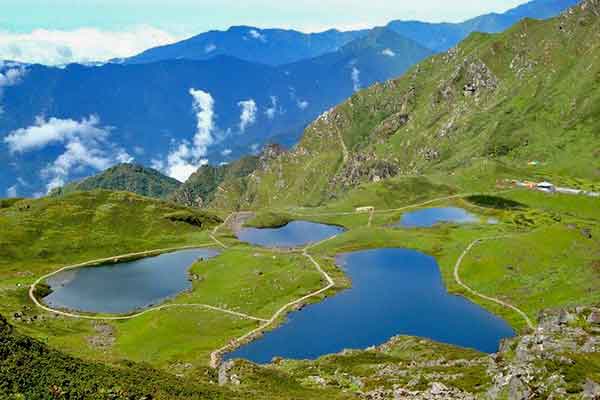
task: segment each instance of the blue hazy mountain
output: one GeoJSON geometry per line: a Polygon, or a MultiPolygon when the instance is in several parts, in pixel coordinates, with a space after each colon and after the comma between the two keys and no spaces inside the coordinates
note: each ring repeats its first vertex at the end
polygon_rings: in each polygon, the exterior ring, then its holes
{"type": "Polygon", "coordinates": [[[216,56],[223,55],[231,56],[248,61],[272,65],[281,65],[319,56],[327,53],[334,52],[350,42],[366,35],[369,30],[343,32],[336,30],[329,30],[324,32],[307,34],[293,30],[271,29],[263,29],[247,26],[236,26],[224,31],[210,31],[173,44],[153,48],[133,57],[121,61],[127,63],[145,63],[171,59],[205,60],[216,56]]]}
{"type": "Polygon", "coordinates": [[[525,18],[545,19],[553,17],[579,2],[579,0],[534,0],[501,14],[495,13],[486,14],[460,23],[428,23],[416,21],[393,21],[389,23],[388,27],[403,36],[411,39],[420,44],[437,52],[445,51],[457,44],[473,32],[496,33],[504,31],[519,21],[525,18]]]}
{"type": "MultiPolygon", "coordinates": [[[[342,101],[358,89],[402,74],[406,69],[430,55],[431,51],[387,29],[371,30],[367,35],[341,47],[338,51],[283,66],[273,66],[245,61],[229,56],[219,56],[206,60],[171,60],[139,64],[121,64],[111,63],[99,66],[69,65],[63,68],[35,65],[29,66],[20,84],[5,88],[2,100],[4,112],[0,119],[0,140],[18,129],[32,126],[39,117],[81,120],[92,115],[99,117],[101,126],[110,127],[109,142],[135,156],[136,162],[148,165],[155,159],[164,159],[175,143],[192,139],[197,128],[197,121],[189,91],[194,88],[210,93],[214,100],[216,144],[209,148],[207,159],[214,164],[230,161],[249,153],[269,142],[290,146],[296,143],[306,125],[324,111],[342,101]],[[255,121],[242,132],[239,127],[241,114],[240,101],[253,100],[256,105],[255,121]]],[[[6,144],[0,141],[0,162],[8,167],[0,170],[0,196],[20,177],[30,184],[20,189],[20,193],[29,194],[43,190],[44,183],[39,176],[41,170],[61,154],[65,144],[60,143],[22,154],[9,154],[6,144]]],[[[93,172],[85,169],[70,178],[79,178],[93,172]]]]}

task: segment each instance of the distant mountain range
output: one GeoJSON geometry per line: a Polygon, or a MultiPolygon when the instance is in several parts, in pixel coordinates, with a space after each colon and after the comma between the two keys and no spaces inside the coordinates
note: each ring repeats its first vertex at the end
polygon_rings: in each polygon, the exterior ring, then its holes
{"type": "Polygon", "coordinates": [[[327,53],[334,52],[350,42],[368,34],[369,30],[343,32],[336,30],[307,34],[292,30],[272,29],[263,29],[247,26],[236,26],[224,31],[210,31],[179,42],[174,44],[153,48],[133,57],[122,60],[114,60],[114,62],[133,63],[146,63],[174,59],[205,60],[221,55],[226,55],[253,62],[276,66],[316,57],[327,53]]]}
{"type": "MultiPolygon", "coordinates": [[[[133,63],[144,63],[175,59],[205,60],[220,55],[227,55],[248,61],[272,65],[282,65],[336,51],[348,43],[369,34],[369,30],[362,30],[343,32],[336,30],[307,34],[292,30],[264,29],[248,26],[237,26],[224,31],[212,31],[200,34],[177,43],[150,49],[134,57],[114,62],[133,63]]],[[[524,18],[547,19],[578,3],[579,0],[534,0],[502,13],[490,13],[458,23],[433,23],[396,20],[389,23],[387,27],[399,34],[414,41],[435,52],[445,51],[454,46],[474,32],[497,33],[505,30],[524,18]]]]}
{"type": "Polygon", "coordinates": [[[131,161],[158,169],[184,181],[199,165],[229,163],[245,155],[256,153],[265,143],[276,142],[289,148],[297,143],[305,126],[322,113],[344,100],[358,90],[400,75],[413,65],[438,51],[451,47],[474,30],[498,31],[526,16],[544,18],[555,14],[572,4],[574,0],[537,0],[503,14],[491,14],[460,24],[431,24],[394,21],[384,28],[350,32],[328,31],[316,35],[275,29],[266,30],[250,27],[235,27],[223,32],[209,32],[176,44],[149,50],[132,58],[102,65],[69,65],[62,68],[6,63],[0,65],[0,165],[7,166],[0,171],[0,196],[41,194],[72,179],[79,179],[118,163],[131,161]]]}

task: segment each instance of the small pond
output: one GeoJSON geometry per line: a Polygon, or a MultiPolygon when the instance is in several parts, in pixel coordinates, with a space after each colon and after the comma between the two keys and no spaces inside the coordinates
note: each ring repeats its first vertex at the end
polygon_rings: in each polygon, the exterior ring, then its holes
{"type": "Polygon", "coordinates": [[[239,240],[255,245],[266,247],[280,247],[287,248],[303,246],[321,241],[342,233],[346,230],[340,227],[304,221],[292,221],[284,226],[277,228],[243,228],[236,234],[239,240]]]}
{"type": "Polygon", "coordinates": [[[463,297],[448,294],[443,282],[435,259],[420,252],[404,249],[380,249],[339,255],[336,261],[353,281],[352,288],[289,315],[286,323],[256,340],[227,355],[226,359],[243,358],[259,363],[268,363],[275,356],[294,359],[314,359],[326,354],[335,353],[347,348],[360,349],[384,343],[395,335],[411,335],[429,338],[437,341],[474,349],[489,353],[497,351],[501,340],[514,335],[512,328],[503,320],[463,297]]]}
{"type": "Polygon", "coordinates": [[[43,299],[46,304],[55,308],[61,308],[85,312],[117,314],[128,313],[160,303],[192,287],[187,272],[194,262],[201,258],[206,259],[218,256],[218,251],[209,249],[190,249],[123,263],[102,265],[95,267],[85,267],[64,271],[54,275],[46,280],[54,292],[43,299]]]}
{"type": "Polygon", "coordinates": [[[480,221],[479,217],[470,213],[462,208],[450,207],[441,207],[439,208],[427,208],[405,213],[402,217],[400,223],[395,226],[398,227],[432,227],[437,224],[442,223],[457,223],[461,224],[468,223],[475,223],[480,221]]]}

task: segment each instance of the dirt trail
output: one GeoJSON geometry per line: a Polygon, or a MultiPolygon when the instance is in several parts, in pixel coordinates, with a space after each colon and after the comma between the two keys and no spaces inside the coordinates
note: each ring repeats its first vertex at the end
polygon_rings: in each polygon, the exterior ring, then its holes
{"type": "Polygon", "coordinates": [[[94,260],[74,265],[63,267],[39,278],[30,286],[28,294],[30,298],[36,306],[48,312],[70,318],[91,320],[104,321],[108,321],[127,320],[139,317],[149,313],[165,309],[181,307],[196,307],[221,312],[248,319],[259,321],[267,321],[264,319],[210,305],[206,304],[168,304],[147,309],[135,314],[120,316],[96,316],[81,314],[54,309],[45,305],[38,300],[35,295],[35,289],[38,284],[50,277],[56,274],[64,271],[93,265],[108,262],[114,262],[133,257],[142,257],[175,251],[208,247],[213,243],[199,245],[153,250],[94,260]]]}
{"type": "Polygon", "coordinates": [[[234,350],[247,341],[254,339],[270,326],[289,308],[304,302],[311,298],[321,294],[335,286],[335,282],[334,281],[314,258],[308,253],[309,249],[316,246],[331,240],[337,236],[334,236],[319,242],[314,243],[304,248],[302,253],[315,267],[324,277],[328,282],[326,286],[299,299],[288,303],[283,306],[268,320],[257,328],[238,338],[233,340],[228,344],[218,349],[211,353],[210,367],[214,368],[218,368],[221,362],[223,354],[234,350]]]}
{"type": "Polygon", "coordinates": [[[471,294],[486,300],[494,302],[512,310],[518,313],[525,321],[528,327],[532,330],[535,328],[534,325],[526,314],[521,310],[515,306],[496,298],[485,295],[471,288],[462,281],[460,277],[460,267],[465,257],[472,249],[476,245],[485,241],[509,238],[511,236],[501,236],[499,237],[494,237],[478,239],[469,244],[469,245],[462,253],[455,264],[454,271],[454,278],[457,283],[471,294]]]}

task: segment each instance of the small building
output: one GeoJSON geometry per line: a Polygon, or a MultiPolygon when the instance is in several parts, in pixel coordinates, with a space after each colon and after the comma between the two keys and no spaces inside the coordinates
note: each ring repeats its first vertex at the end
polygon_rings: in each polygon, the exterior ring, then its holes
{"type": "Polygon", "coordinates": [[[552,183],[544,181],[545,182],[541,182],[536,185],[536,188],[541,191],[552,193],[556,191],[556,187],[552,183]]]}

